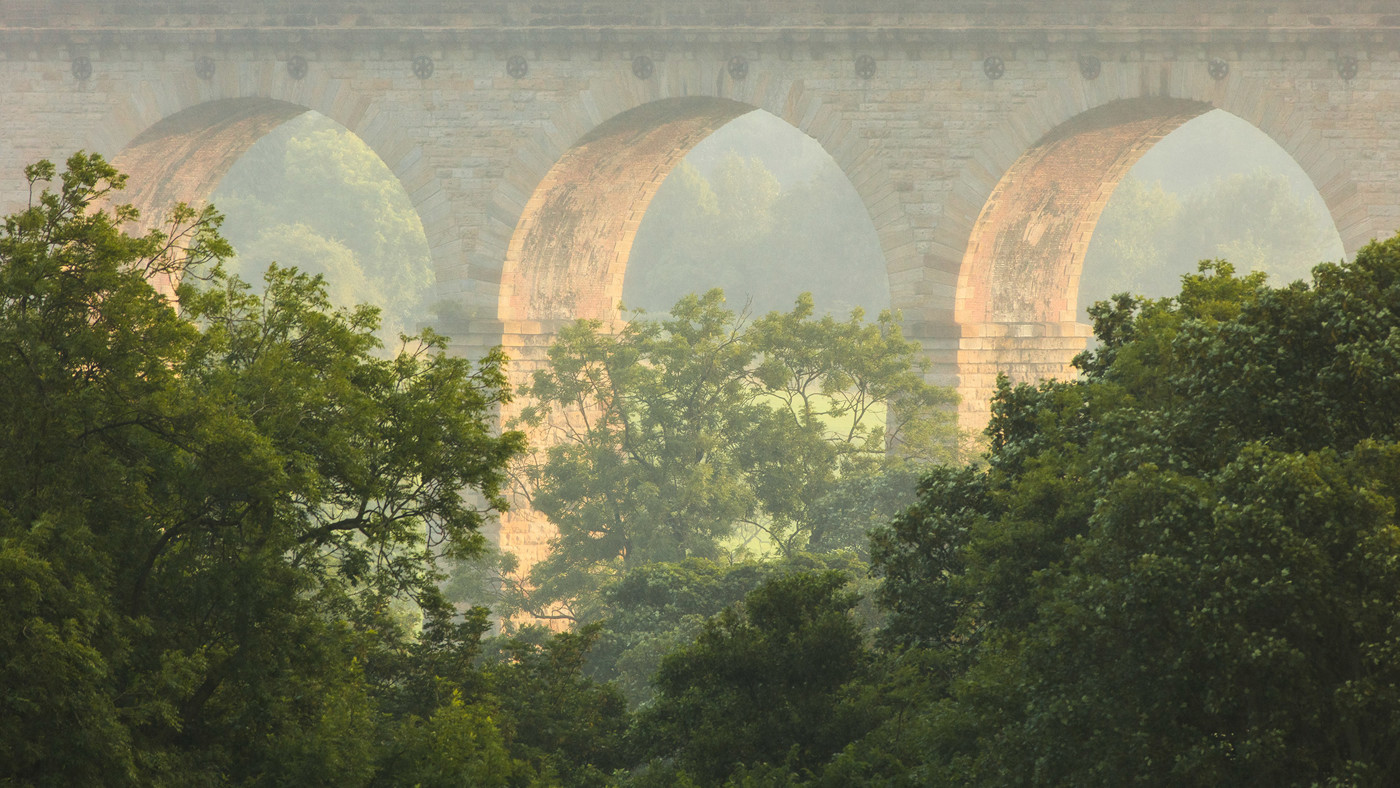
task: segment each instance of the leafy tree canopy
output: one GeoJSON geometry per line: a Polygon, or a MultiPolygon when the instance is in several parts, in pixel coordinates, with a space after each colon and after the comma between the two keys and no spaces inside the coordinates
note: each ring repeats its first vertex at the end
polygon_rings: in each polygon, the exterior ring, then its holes
{"type": "Polygon", "coordinates": [[[864,548],[864,527],[897,511],[899,480],[912,484],[911,466],[954,455],[952,393],[926,384],[920,373],[916,344],[902,338],[896,317],[884,312],[876,323],[865,323],[859,310],[847,321],[814,317],[811,299],[804,296],[790,313],[772,313],[751,322],[725,308],[720,291],[683,298],[663,320],[639,315],[614,335],[585,320],[563,329],[548,353],[551,365],[521,391],[531,403],[521,417],[545,448],[524,462],[519,476],[534,507],[547,516],[560,532],[549,558],[537,565],[530,578],[537,587],[527,605],[537,612],[559,604],[574,618],[607,580],[647,564],[804,549],[864,548]],[[842,507],[831,496],[858,503],[838,518],[825,515],[842,507]],[[880,487],[894,494],[861,496],[864,490],[880,487]]]}
{"type": "MultiPolygon", "coordinates": [[[[645,565],[628,572],[603,585],[597,599],[582,607],[580,619],[601,625],[588,662],[590,674],[615,683],[633,705],[646,705],[655,695],[653,680],[664,656],[694,641],[709,618],[740,602],[760,585],[776,577],[796,573],[838,571],[850,578],[854,591],[863,592],[872,584],[866,577],[868,565],[852,551],[842,550],[818,554],[804,553],[778,559],[723,562],[697,558],[645,565]]],[[[858,610],[867,628],[879,615],[864,598],[858,610]]]]}
{"type": "Polygon", "coordinates": [[[859,624],[851,613],[859,597],[843,589],[848,579],[841,571],[786,573],[764,583],[744,597],[742,605],[730,607],[706,622],[695,641],[665,657],[657,674],[658,698],[637,720],[637,730],[645,751],[660,762],[653,767],[659,771],[675,768],[705,784],[719,784],[740,765],[766,765],[801,771],[820,764],[862,730],[863,720],[841,690],[861,673],[868,658],[859,624]]]}
{"type": "Polygon", "coordinates": [[[876,535],[872,558],[885,583],[881,601],[890,608],[889,643],[928,654],[947,679],[930,686],[918,727],[924,754],[902,772],[931,783],[1094,785],[1389,785],[1400,776],[1400,660],[1400,530],[1395,519],[1400,493],[1400,328],[1400,237],[1362,249],[1353,263],[1319,265],[1310,284],[1266,288],[1261,273],[1239,278],[1227,263],[1205,263],[1173,299],[1117,298],[1092,310],[1101,346],[1079,358],[1082,381],[1001,388],[994,403],[988,468],[940,471],[925,482],[917,506],[876,535]]]}
{"type": "Polygon", "coordinates": [[[442,338],[425,331],[387,359],[377,354],[375,309],[331,309],[323,281],[281,267],[269,269],[262,296],[221,272],[216,263],[230,253],[213,210],[175,209],[168,226],[136,238],[120,229],[137,218],[131,207],[108,208],[124,179],[99,157],[77,154],[61,175],[47,162],[27,168],[33,202],[0,227],[0,600],[0,782],[39,785],[365,785],[386,779],[383,769],[402,751],[441,784],[463,784],[464,774],[508,776],[504,744],[469,668],[485,615],[458,620],[438,592],[434,556],[478,553],[483,511],[465,503],[460,491],[472,490],[486,506],[499,506],[506,463],[522,448],[519,434],[494,434],[489,417],[507,396],[499,355],[475,365],[445,355],[442,338]],[[178,309],[147,283],[157,273],[181,278],[178,309]]]}

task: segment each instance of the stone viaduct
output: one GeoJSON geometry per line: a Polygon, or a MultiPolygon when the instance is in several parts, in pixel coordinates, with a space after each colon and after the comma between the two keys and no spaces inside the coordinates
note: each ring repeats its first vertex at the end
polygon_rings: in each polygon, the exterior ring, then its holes
{"type": "MultiPolygon", "coordinates": [[[[653,195],[674,164],[711,131],[751,109],[765,109],[814,138],[833,156],[862,196],[883,248],[893,303],[929,357],[933,381],[958,387],[967,424],[985,419],[985,400],[999,370],[1019,379],[1063,375],[1088,334],[1074,312],[1081,262],[1099,214],[1120,178],[1144,151],[1182,122],[1217,107],[1253,123],[1291,154],[1319,188],[1349,253],[1400,228],[1400,6],[1390,0],[1167,0],[430,0],[0,0],[0,211],[11,212],[27,199],[19,172],[26,163],[83,149],[104,153],[132,175],[129,199],[151,215],[174,200],[204,200],[235,159],[264,133],[303,111],[317,110],[355,132],[396,172],[420,214],[436,267],[438,299],[454,303],[460,321],[444,327],[465,354],[501,343],[528,370],[561,320],[615,317],[633,237],[653,195]]],[[[529,563],[539,534],[502,535],[529,563]]]]}

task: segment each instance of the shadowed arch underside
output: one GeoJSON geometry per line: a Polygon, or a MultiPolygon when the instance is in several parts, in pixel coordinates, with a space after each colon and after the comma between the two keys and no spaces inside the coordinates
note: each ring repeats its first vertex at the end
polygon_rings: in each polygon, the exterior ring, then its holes
{"type": "Polygon", "coordinates": [[[655,101],[623,113],[599,125],[565,153],[543,179],[527,203],[509,245],[503,270],[500,318],[507,321],[539,321],[547,323],[584,318],[615,320],[627,263],[634,240],[648,206],[669,173],[699,142],[733,119],[754,110],[753,106],[721,98],[679,98],[655,101]]]}

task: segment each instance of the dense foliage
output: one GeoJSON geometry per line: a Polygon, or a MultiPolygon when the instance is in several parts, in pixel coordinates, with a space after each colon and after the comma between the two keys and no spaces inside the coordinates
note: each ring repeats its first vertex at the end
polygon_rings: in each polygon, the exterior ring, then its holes
{"type": "Polygon", "coordinates": [[[118,229],[135,217],[131,208],[100,209],[123,181],[102,159],[79,154],[60,177],[48,162],[27,169],[34,201],[0,229],[0,600],[0,781],[34,785],[401,784],[385,767],[405,757],[427,772],[465,758],[500,783],[505,750],[469,664],[486,623],[481,613],[457,622],[436,587],[435,555],[468,556],[480,550],[483,512],[466,504],[459,491],[474,490],[486,505],[499,505],[505,464],[521,448],[518,434],[493,435],[488,416],[506,397],[499,356],[475,366],[446,355],[432,333],[412,339],[391,359],[377,356],[375,309],[331,310],[321,280],[273,267],[262,296],[209,267],[229,252],[212,211],[175,210],[166,229],[133,238],[118,229]],[[156,272],[184,275],[178,311],[146,282],[156,272]],[[452,752],[432,743],[465,737],[496,743],[473,753],[452,752]]]}
{"type": "MultiPolygon", "coordinates": [[[[819,554],[805,553],[785,558],[753,559],[729,562],[696,558],[640,566],[603,585],[596,600],[583,611],[582,618],[601,626],[586,667],[588,674],[616,685],[633,706],[650,704],[656,694],[653,680],[665,656],[689,644],[700,634],[708,619],[742,602],[746,595],[771,580],[791,574],[821,572],[841,574],[849,580],[853,594],[870,591],[866,562],[852,551],[844,550],[819,554]]],[[[867,627],[880,616],[866,595],[856,610],[867,627]]]]}
{"type": "MultiPolygon", "coordinates": [[[[1173,299],[1118,298],[1094,309],[1100,345],[1080,358],[1081,380],[999,389],[985,462],[929,472],[914,506],[873,535],[871,555],[885,621],[874,640],[864,637],[849,586],[822,568],[769,574],[741,600],[722,609],[659,661],[654,690],[633,721],[630,785],[1366,785],[1391,785],[1400,777],[1400,660],[1400,529],[1395,521],[1400,490],[1400,242],[1399,238],[1364,249],[1353,263],[1319,265],[1312,283],[1269,289],[1260,273],[1238,278],[1225,262],[1204,263],[1173,299]]],[[[665,611],[699,587],[725,596],[729,574],[693,562],[652,566],[609,587],[638,597],[622,609],[665,611]]]]}
{"type": "Polygon", "coordinates": [[[873,559],[886,581],[880,597],[891,611],[889,642],[930,654],[951,679],[931,685],[916,773],[933,783],[1093,785],[1391,785],[1400,777],[1400,639],[1400,529],[1395,521],[1400,484],[1400,243],[1400,238],[1362,249],[1353,264],[1318,266],[1311,286],[1265,287],[1260,274],[1237,278],[1225,263],[1204,264],[1173,300],[1119,298],[1093,311],[1101,347],[1081,358],[1082,381],[1002,389],[994,403],[989,467],[930,476],[915,508],[877,536],[873,559]]]}
{"type": "Polygon", "coordinates": [[[858,596],[842,590],[848,578],[839,572],[781,574],[746,596],[742,606],[730,607],[708,620],[694,642],[665,657],[656,676],[659,699],[640,714],[639,727],[651,752],[672,757],[677,766],[706,781],[721,781],[740,764],[779,764],[796,769],[820,765],[850,738],[852,707],[842,702],[841,690],[864,665],[863,633],[850,614],[858,596]]]}
{"type": "Polygon", "coordinates": [[[578,551],[546,566],[583,622],[573,632],[488,638],[487,610],[452,608],[439,590],[438,560],[480,554],[481,503],[496,506],[522,437],[488,428],[507,395],[498,355],[475,365],[446,356],[430,331],[383,358],[373,308],[332,309],[321,280],[273,266],[259,295],[217,267],[228,251],[214,213],[176,209],[163,231],[128,237],[129,208],[107,208],[122,178],[99,158],[76,155],[61,176],[46,162],[28,169],[34,202],[0,229],[0,783],[23,785],[649,786],[1052,785],[1395,785],[1400,770],[1400,237],[1315,269],[1312,283],[1274,288],[1221,262],[1205,263],[1170,300],[1120,296],[1093,309],[1098,347],[1080,357],[1081,380],[999,388],[981,461],[926,467],[915,497],[864,545],[853,544],[904,461],[886,456],[891,432],[904,457],[931,459],[943,444],[942,394],[919,383],[895,324],[813,318],[809,303],[744,324],[715,295],[687,298],[663,321],[636,320],[619,335],[582,323],[560,336],[553,371],[534,378],[527,425],[571,435],[535,455],[526,476],[578,551]],[[153,273],[182,278],[178,309],[146,283],[153,273]],[[764,561],[734,533],[746,520],[776,552],[764,561]],[[892,400],[899,419],[879,417],[872,403],[892,400]]]}

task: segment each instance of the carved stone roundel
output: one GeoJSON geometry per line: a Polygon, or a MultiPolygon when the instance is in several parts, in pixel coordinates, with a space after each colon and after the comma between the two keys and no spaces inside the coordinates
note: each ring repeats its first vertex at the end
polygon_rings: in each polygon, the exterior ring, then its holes
{"type": "Polygon", "coordinates": [[[873,78],[877,72],[877,64],[874,58],[869,55],[860,55],[855,62],[855,69],[856,73],[860,78],[868,80],[873,78]]]}
{"type": "Polygon", "coordinates": [[[197,59],[195,66],[196,75],[203,80],[211,80],[215,74],[216,65],[213,59],[207,56],[202,56],[197,59]]]}
{"type": "Polygon", "coordinates": [[[1355,78],[1359,71],[1359,64],[1357,59],[1352,56],[1342,56],[1338,62],[1338,74],[1343,79],[1349,81],[1355,78]]]}
{"type": "Polygon", "coordinates": [[[513,78],[518,79],[522,78],[528,75],[529,71],[529,64],[525,57],[521,55],[513,55],[508,58],[506,66],[507,74],[513,78]]]}
{"type": "Polygon", "coordinates": [[[645,55],[639,55],[633,58],[631,66],[632,72],[638,79],[645,80],[650,79],[654,72],[654,64],[651,58],[645,55]]]}
{"type": "Polygon", "coordinates": [[[983,68],[985,75],[992,80],[1000,79],[1005,73],[1005,63],[1001,57],[993,55],[984,59],[983,68]]]}
{"type": "Polygon", "coordinates": [[[72,73],[75,78],[83,82],[92,76],[92,64],[89,58],[85,56],[79,56],[72,61],[72,73]]]}
{"type": "Polygon", "coordinates": [[[294,55],[287,62],[287,71],[290,77],[295,80],[299,80],[305,77],[308,72],[308,64],[305,58],[299,55],[294,55]]]}
{"type": "Polygon", "coordinates": [[[414,75],[420,79],[425,80],[432,76],[435,70],[435,64],[431,57],[424,55],[419,55],[414,58],[412,64],[412,70],[414,75]]]}
{"type": "Polygon", "coordinates": [[[727,66],[727,70],[731,78],[737,81],[746,78],[749,72],[749,64],[746,58],[739,55],[735,55],[729,59],[727,66]]]}
{"type": "Polygon", "coordinates": [[[1093,81],[1101,74],[1101,62],[1099,58],[1095,56],[1090,55],[1080,57],[1079,62],[1079,69],[1084,79],[1093,81]]]}
{"type": "Polygon", "coordinates": [[[1218,81],[1225,79],[1228,75],[1230,70],[1229,64],[1221,58],[1213,58],[1208,65],[1208,71],[1211,77],[1218,81]]]}

